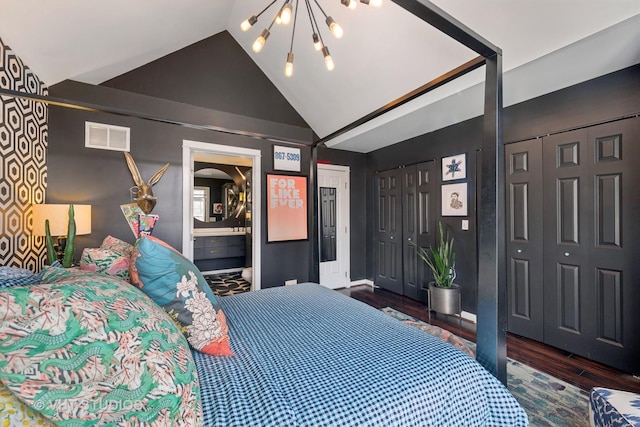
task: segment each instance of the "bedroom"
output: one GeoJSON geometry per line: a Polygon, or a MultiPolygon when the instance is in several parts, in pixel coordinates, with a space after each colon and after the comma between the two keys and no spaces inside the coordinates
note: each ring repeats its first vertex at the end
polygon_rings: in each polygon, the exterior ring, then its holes
{"type": "MultiPolygon", "coordinates": [[[[185,139],[257,147],[257,142],[231,135],[213,136],[194,130],[174,132],[170,126],[153,124],[139,120],[109,115],[103,119],[100,114],[75,111],[52,107],[49,112],[48,194],[47,201],[90,200],[101,217],[94,218],[92,236],[78,238],[78,246],[91,247],[98,246],[103,235],[110,234],[126,238],[129,232],[121,217],[118,205],[127,201],[130,178],[119,153],[94,153],[82,148],[84,121],[88,120],[130,126],[138,136],[132,139],[149,145],[131,150],[142,169],[150,173],[166,161],[173,165],[156,189],[160,201],[156,212],[162,216],[158,236],[180,249],[182,216],[168,201],[182,192],[180,185],[181,141],[185,139]],[[167,143],[168,138],[178,141],[167,143]]],[[[505,141],[509,142],[555,130],[595,123],[638,110],[636,90],[638,67],[632,67],[611,76],[541,98],[505,111],[505,141]],[[543,109],[550,104],[563,107],[565,116],[543,109]],[[584,97],[574,101],[576,93],[584,97]],[[602,96],[603,91],[612,97],[602,96]]],[[[404,142],[402,147],[388,148],[368,154],[321,149],[318,158],[351,167],[351,248],[373,247],[372,225],[373,173],[416,162],[416,149],[403,149],[418,145],[425,140],[432,142],[419,160],[427,160],[465,152],[473,152],[479,145],[476,135],[481,126],[480,120],[472,120],[404,142]],[[457,140],[457,146],[447,145],[449,140],[457,140]]],[[[217,49],[226,53],[224,65],[214,61],[205,63],[208,69],[225,76],[226,86],[233,75],[243,75],[244,81],[235,81],[236,90],[249,92],[257,90],[267,94],[264,99],[283,99],[273,96],[274,89],[227,33],[222,33],[192,49],[217,49]]],[[[262,244],[262,282],[267,286],[293,278],[303,281],[309,280],[310,255],[307,242],[293,242],[279,245],[262,244]]],[[[145,98],[131,93],[117,93],[117,98],[110,89],[65,82],[52,89],[50,95],[143,112],[148,111],[145,98]]],[[[372,250],[351,252],[351,280],[374,280],[375,270],[372,250]]],[[[463,297],[463,309],[473,314],[476,301],[475,267],[472,261],[459,274],[469,284],[463,297]]],[[[289,125],[301,125],[300,118],[290,106],[275,108],[242,102],[237,111],[230,105],[230,111],[252,115],[248,108],[263,108],[262,115],[276,110],[288,117],[289,125]]],[[[476,258],[476,240],[471,232],[460,237],[461,249],[471,261],[476,258]]],[[[207,85],[218,84],[214,89],[223,94],[222,82],[212,82],[210,75],[202,74],[198,78],[207,85]]],[[[270,145],[263,150],[263,172],[269,172],[270,145]]],[[[176,88],[193,82],[171,75],[176,88]]],[[[181,54],[199,58],[188,62],[202,62],[202,54],[187,51],[181,54]]],[[[202,111],[182,105],[184,115],[202,113],[202,111]]],[[[311,138],[310,134],[293,128],[299,138],[311,138]]],[[[140,73],[159,73],[151,64],[149,69],[140,69],[140,73]]],[[[309,162],[309,150],[302,149],[303,163],[309,162]]],[[[152,90],[162,93],[162,84],[152,90]]],[[[473,224],[475,217],[473,211],[469,218],[473,224]]],[[[166,108],[174,108],[173,104],[167,101],[166,108]]],[[[181,59],[164,59],[181,63],[181,59]]],[[[223,98],[228,105],[234,100],[223,98]]],[[[162,59],[155,66],[162,67],[162,59]]]]}

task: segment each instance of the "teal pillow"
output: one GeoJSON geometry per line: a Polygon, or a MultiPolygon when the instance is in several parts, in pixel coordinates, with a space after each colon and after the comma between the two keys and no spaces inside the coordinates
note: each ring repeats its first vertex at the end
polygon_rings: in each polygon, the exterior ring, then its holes
{"type": "Polygon", "coordinates": [[[168,425],[175,419],[185,420],[185,425],[201,426],[203,421],[198,378],[191,352],[183,336],[166,313],[144,294],[126,282],[113,277],[79,270],[47,267],[43,275],[43,283],[37,286],[0,289],[0,299],[4,308],[0,330],[0,379],[19,399],[57,424],[64,425],[168,425]]]}
{"type": "Polygon", "coordinates": [[[216,298],[198,268],[170,245],[152,236],[144,235],[137,240],[130,265],[130,276],[131,282],[152,298],[156,303],[164,308],[174,320],[178,322],[193,348],[204,353],[217,356],[225,356],[233,354],[229,344],[228,329],[225,316],[216,298]]]}

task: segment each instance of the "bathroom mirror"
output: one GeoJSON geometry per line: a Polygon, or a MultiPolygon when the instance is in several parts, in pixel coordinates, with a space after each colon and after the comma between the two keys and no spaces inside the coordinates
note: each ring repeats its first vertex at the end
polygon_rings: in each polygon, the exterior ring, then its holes
{"type": "Polygon", "coordinates": [[[245,212],[246,179],[243,168],[246,172],[246,167],[240,168],[235,166],[195,162],[194,167],[194,183],[192,199],[193,206],[194,224],[195,228],[214,227],[229,227],[244,226],[245,212]]]}

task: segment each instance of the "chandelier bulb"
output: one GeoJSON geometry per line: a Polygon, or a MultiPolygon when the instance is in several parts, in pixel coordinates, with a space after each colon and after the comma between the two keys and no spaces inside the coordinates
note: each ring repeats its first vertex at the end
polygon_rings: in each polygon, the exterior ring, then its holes
{"type": "Polygon", "coordinates": [[[322,48],[322,52],[324,57],[325,65],[327,69],[327,70],[332,71],[334,68],[334,63],[332,58],[327,47],[326,46],[322,48]]]}
{"type": "Polygon", "coordinates": [[[270,32],[266,29],[264,29],[259,36],[255,41],[253,44],[252,48],[254,52],[259,53],[263,48],[270,34],[270,32]]]}
{"type": "Polygon", "coordinates": [[[253,15],[241,23],[241,30],[246,32],[247,31],[257,22],[257,16],[255,15],[253,15]]]}
{"type": "Polygon", "coordinates": [[[356,8],[357,4],[357,0],[341,0],[341,4],[342,4],[352,10],[356,8]]]}
{"type": "Polygon", "coordinates": [[[341,38],[343,35],[343,31],[339,24],[330,16],[329,15],[326,19],[326,23],[330,30],[334,35],[337,38],[341,38]]]}
{"type": "Polygon", "coordinates": [[[293,60],[294,56],[293,52],[288,52],[287,57],[287,61],[285,67],[285,76],[290,77],[293,75],[293,60]]]}
{"type": "Polygon", "coordinates": [[[320,51],[322,47],[322,44],[317,33],[313,33],[312,37],[313,43],[313,45],[316,51],[320,51]]]}
{"type": "Polygon", "coordinates": [[[283,7],[279,14],[277,19],[276,20],[277,24],[287,25],[290,23],[292,15],[293,9],[291,4],[287,2],[283,7]]]}

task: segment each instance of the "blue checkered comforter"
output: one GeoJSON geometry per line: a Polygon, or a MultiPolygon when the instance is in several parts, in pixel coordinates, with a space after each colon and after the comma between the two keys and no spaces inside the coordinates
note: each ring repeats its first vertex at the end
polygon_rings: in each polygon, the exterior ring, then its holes
{"type": "Polygon", "coordinates": [[[223,297],[220,301],[228,319],[233,357],[214,357],[194,352],[200,378],[206,426],[489,426],[528,426],[526,413],[505,388],[472,358],[447,343],[404,324],[367,305],[315,284],[300,284],[223,297]]]}

